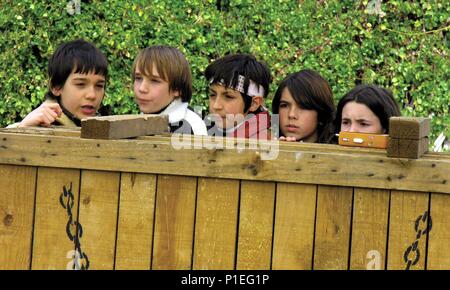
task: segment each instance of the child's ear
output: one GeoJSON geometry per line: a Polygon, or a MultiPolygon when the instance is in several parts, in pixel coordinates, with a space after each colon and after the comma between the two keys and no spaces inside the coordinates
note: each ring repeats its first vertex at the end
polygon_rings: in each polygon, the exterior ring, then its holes
{"type": "Polygon", "coordinates": [[[174,98],[176,98],[180,97],[180,91],[178,90],[174,90],[173,92],[174,98]]]}
{"type": "Polygon", "coordinates": [[[263,103],[264,101],[262,96],[256,96],[252,97],[252,102],[249,109],[249,112],[253,112],[257,110],[263,103]]]}
{"type": "Polygon", "coordinates": [[[52,89],[51,87],[51,91],[54,96],[60,96],[61,94],[62,89],[57,87],[53,87],[52,89]]]}

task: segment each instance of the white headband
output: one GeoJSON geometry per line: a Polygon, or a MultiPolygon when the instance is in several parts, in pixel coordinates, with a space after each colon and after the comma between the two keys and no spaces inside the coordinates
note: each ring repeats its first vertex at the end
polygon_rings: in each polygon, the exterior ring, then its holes
{"type": "MultiPolygon", "coordinates": [[[[247,91],[247,95],[251,97],[256,96],[260,96],[264,97],[264,89],[262,85],[258,85],[257,83],[250,79],[249,82],[249,86],[247,91]]],[[[244,85],[245,81],[245,77],[241,75],[238,75],[238,82],[235,88],[230,83],[227,87],[231,88],[244,94],[245,94],[244,85]]],[[[222,79],[217,83],[224,86],[226,86],[223,79],[222,79]]],[[[214,82],[214,79],[210,79],[210,84],[214,82]]]]}

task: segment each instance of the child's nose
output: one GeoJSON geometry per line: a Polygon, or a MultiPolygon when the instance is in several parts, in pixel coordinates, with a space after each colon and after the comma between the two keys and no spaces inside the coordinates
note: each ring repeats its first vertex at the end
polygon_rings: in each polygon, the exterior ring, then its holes
{"type": "Polygon", "coordinates": [[[219,98],[216,98],[213,102],[213,108],[216,110],[222,109],[222,104],[219,98]]]}
{"type": "Polygon", "coordinates": [[[291,119],[297,119],[297,113],[295,109],[296,108],[291,108],[290,110],[289,108],[288,117],[291,119]]]}
{"type": "Polygon", "coordinates": [[[349,132],[359,132],[357,124],[352,123],[352,125],[350,127],[349,132]]]}
{"type": "Polygon", "coordinates": [[[139,86],[139,91],[144,93],[148,92],[149,88],[147,84],[146,80],[142,80],[139,86]]]}
{"type": "Polygon", "coordinates": [[[88,90],[86,94],[86,98],[91,99],[95,99],[96,97],[96,93],[95,86],[90,86],[88,89],[88,90]]]}

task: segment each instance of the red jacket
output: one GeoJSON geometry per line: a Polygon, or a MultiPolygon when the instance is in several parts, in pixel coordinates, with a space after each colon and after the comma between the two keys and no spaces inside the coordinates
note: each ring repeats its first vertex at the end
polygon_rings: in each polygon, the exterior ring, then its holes
{"type": "Polygon", "coordinates": [[[252,115],[250,119],[246,120],[241,124],[232,132],[226,135],[231,137],[255,139],[267,140],[271,140],[270,125],[271,127],[270,120],[270,116],[267,111],[263,111],[252,115]]]}

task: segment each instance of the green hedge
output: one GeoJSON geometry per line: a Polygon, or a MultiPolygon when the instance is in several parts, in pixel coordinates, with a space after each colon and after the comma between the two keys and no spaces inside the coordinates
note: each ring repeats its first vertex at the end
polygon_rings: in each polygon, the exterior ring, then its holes
{"type": "Polygon", "coordinates": [[[214,0],[91,1],[55,1],[1,0],[0,8],[0,127],[19,120],[41,103],[47,90],[46,67],[48,58],[60,43],[77,38],[84,38],[91,41],[107,54],[111,71],[105,103],[111,105],[115,114],[138,112],[133,100],[130,70],[134,58],[140,48],[156,44],[172,45],[181,49],[190,61],[194,78],[194,93],[193,104],[206,107],[206,83],[201,74],[210,61],[227,53],[244,52],[251,53],[266,61],[271,68],[274,79],[271,89],[270,98],[274,94],[277,85],[288,73],[307,68],[318,70],[331,83],[336,101],[357,83],[374,83],[392,89],[406,116],[432,116],[432,141],[441,131],[450,136],[448,77],[449,73],[449,51],[447,35],[449,29],[450,7],[443,1],[387,1],[377,7],[377,0],[364,1],[290,0],[267,1],[253,0],[214,0]],[[75,2],[79,2],[80,10],[67,8],[75,2]]]}

